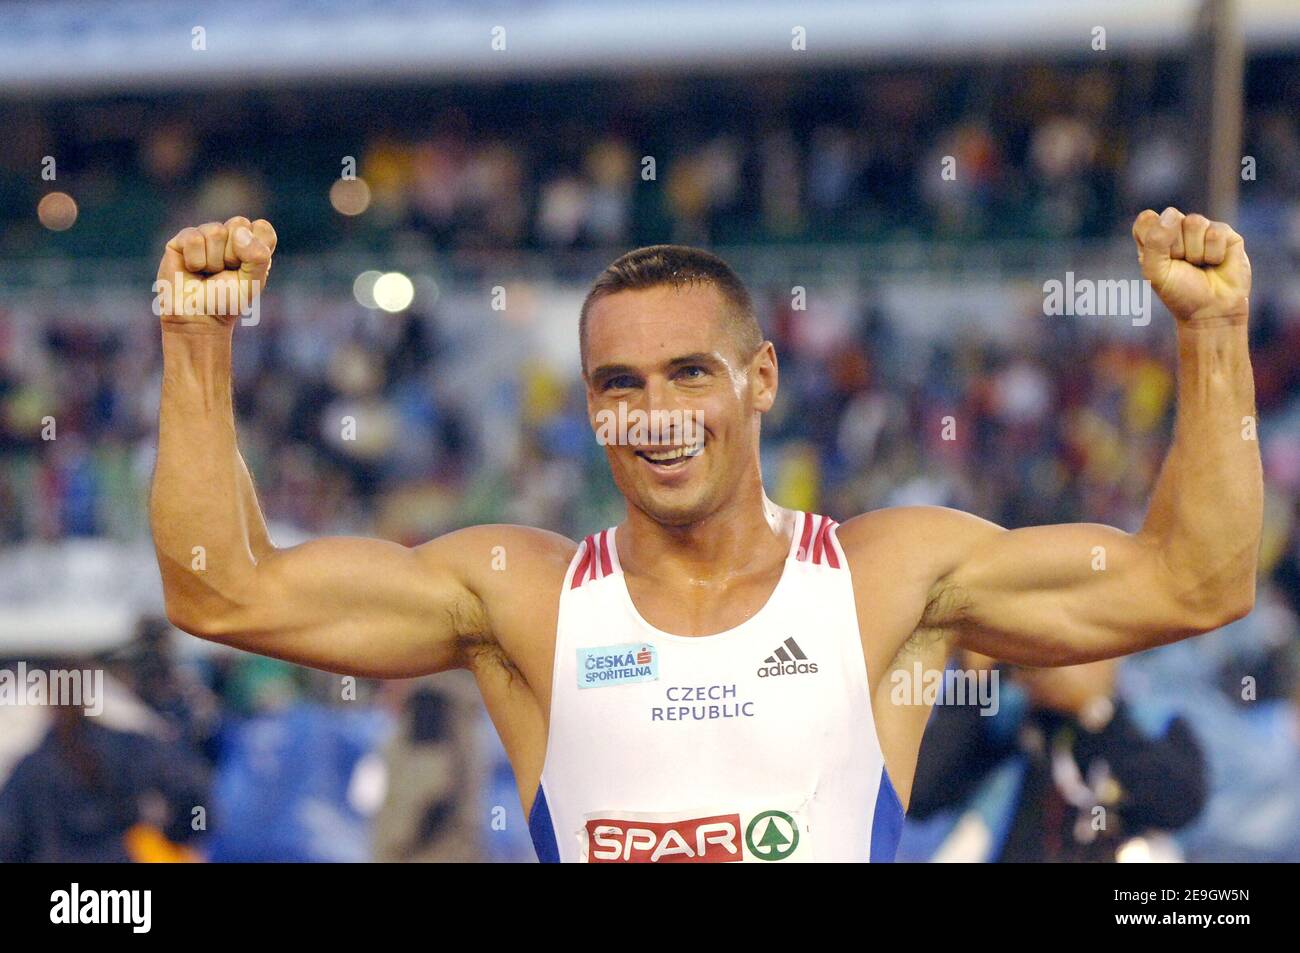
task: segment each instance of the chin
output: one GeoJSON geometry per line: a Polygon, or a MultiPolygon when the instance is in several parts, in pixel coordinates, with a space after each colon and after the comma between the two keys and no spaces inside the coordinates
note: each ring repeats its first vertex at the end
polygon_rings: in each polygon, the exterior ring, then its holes
{"type": "Polygon", "coordinates": [[[706,517],[711,510],[704,498],[693,498],[689,500],[680,500],[666,499],[656,494],[641,497],[638,501],[638,508],[658,524],[665,526],[677,527],[688,526],[698,522],[706,517]]]}

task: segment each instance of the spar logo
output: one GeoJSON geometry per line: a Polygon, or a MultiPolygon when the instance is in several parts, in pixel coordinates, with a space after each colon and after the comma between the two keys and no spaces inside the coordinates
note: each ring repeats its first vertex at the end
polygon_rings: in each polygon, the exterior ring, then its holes
{"type": "Polygon", "coordinates": [[[791,815],[781,811],[769,810],[757,814],[745,826],[739,813],[723,814],[681,820],[657,821],[603,817],[586,821],[586,860],[590,863],[723,863],[744,861],[748,858],[763,861],[781,861],[795,852],[801,839],[798,826],[791,815]]]}
{"type": "Polygon", "coordinates": [[[787,675],[816,673],[819,669],[816,663],[810,661],[792,636],[787,639],[767,657],[757,671],[757,675],[762,678],[787,675]]]}
{"type": "Polygon", "coordinates": [[[740,814],[728,814],[675,821],[660,822],[606,818],[589,820],[586,825],[589,846],[587,860],[592,863],[715,863],[743,861],[740,814]]]}
{"type": "Polygon", "coordinates": [[[771,810],[762,813],[753,818],[746,829],[746,844],[753,855],[764,861],[779,861],[789,856],[797,849],[800,837],[798,827],[790,815],[780,811],[771,810]]]}

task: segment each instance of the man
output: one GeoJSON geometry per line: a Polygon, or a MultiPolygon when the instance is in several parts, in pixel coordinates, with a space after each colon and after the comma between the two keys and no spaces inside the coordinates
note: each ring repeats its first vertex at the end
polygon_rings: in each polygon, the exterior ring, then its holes
{"type": "Polygon", "coordinates": [[[171,621],[199,637],[334,672],[373,677],[408,677],[460,667],[471,670],[510,759],[541,859],[668,862],[892,859],[928,709],[890,704],[891,673],[938,668],[956,647],[1032,666],[1067,665],[1136,652],[1217,628],[1251,610],[1263,493],[1246,333],[1250,272],[1242,240],[1229,226],[1172,209],[1140,214],[1133,230],[1144,275],[1177,319],[1180,414],[1147,519],[1135,535],[1089,523],[1010,530],[947,508],[910,507],[869,512],[844,523],[783,509],[765,497],[759,466],[760,423],[778,391],[777,354],[760,335],[749,296],[726,264],[706,253],[667,245],[631,252],[605,270],[587,296],[579,326],[592,427],[607,437],[610,417],[676,420],[667,431],[635,427],[604,441],[614,479],[627,501],[627,520],[580,543],[527,526],[468,527],[414,548],[373,540],[335,537],[280,550],[269,538],[233,429],[230,360],[235,315],[222,308],[180,308],[180,301],[250,301],[266,279],[276,239],[269,223],[238,218],[182,230],[166,246],[158,279],[183,285],[162,310],[164,378],[151,522],[171,621]]]}

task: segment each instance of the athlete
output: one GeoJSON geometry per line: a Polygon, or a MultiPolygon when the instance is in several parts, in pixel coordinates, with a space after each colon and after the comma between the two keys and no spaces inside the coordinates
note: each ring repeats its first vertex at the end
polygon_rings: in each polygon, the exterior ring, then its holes
{"type": "Polygon", "coordinates": [[[266,281],[277,239],[270,223],[239,218],[182,230],[166,245],[158,278],[183,286],[161,309],[164,367],[158,456],[151,497],[152,528],[170,621],[198,637],[331,672],[379,678],[413,677],[461,667],[472,672],[513,767],[539,858],[552,861],[763,862],[890,860],[893,856],[930,707],[892,702],[895,678],[938,669],[957,648],[1032,667],[1069,665],[1137,652],[1220,627],[1253,608],[1263,487],[1246,335],[1250,270],[1242,240],[1228,225],[1173,210],[1141,212],[1133,228],[1142,273],[1177,320],[1179,409],[1173,439],[1139,532],[1081,523],[1010,530],[952,509],[919,506],[876,510],[843,522],[774,505],[760,478],[760,424],[778,392],[778,359],[739,280],[720,259],[699,250],[662,245],[630,252],[601,273],[585,300],[578,326],[589,413],[598,436],[612,414],[700,422],[603,439],[613,477],[627,505],[625,521],[579,542],[524,526],[486,525],[459,530],[412,548],[368,538],[326,538],[278,549],[270,538],[236,440],[230,365],[236,312],[195,302],[253,301],[266,281]]]}

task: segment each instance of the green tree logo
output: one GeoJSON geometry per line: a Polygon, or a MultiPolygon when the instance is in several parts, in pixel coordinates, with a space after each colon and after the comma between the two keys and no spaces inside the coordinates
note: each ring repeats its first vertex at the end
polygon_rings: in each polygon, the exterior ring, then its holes
{"type": "Polygon", "coordinates": [[[752,819],[746,830],[746,843],[752,854],[760,860],[769,861],[781,861],[794,852],[799,842],[799,830],[792,817],[784,812],[771,810],[759,814],[752,819]],[[760,838],[755,842],[755,832],[766,819],[760,838]]]}

